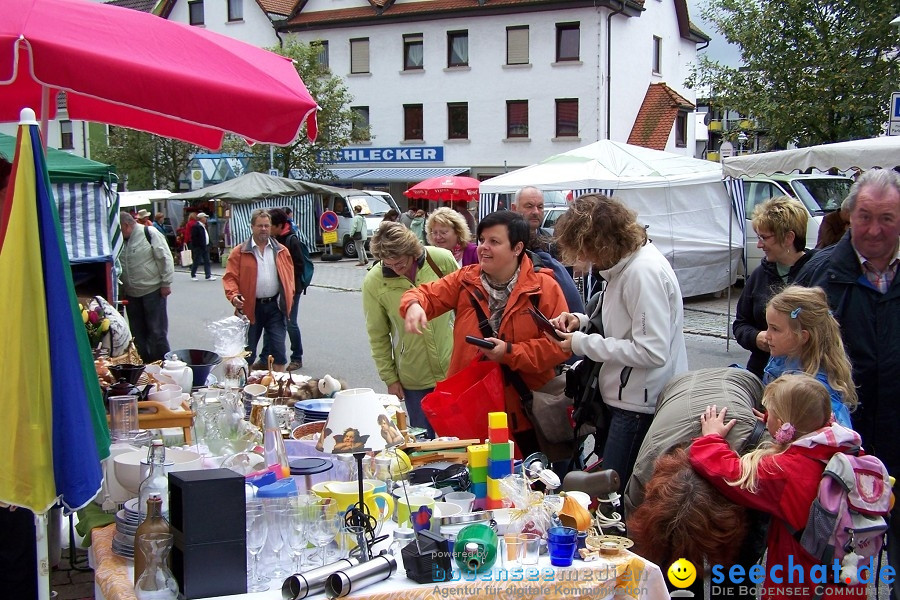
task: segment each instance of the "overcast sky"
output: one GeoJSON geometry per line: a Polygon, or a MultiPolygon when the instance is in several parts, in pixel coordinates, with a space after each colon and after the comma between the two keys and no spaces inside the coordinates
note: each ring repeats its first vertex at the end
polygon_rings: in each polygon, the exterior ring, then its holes
{"type": "Polygon", "coordinates": [[[737,47],[727,43],[723,36],[717,33],[714,26],[710,23],[704,20],[701,13],[701,6],[705,4],[707,0],[688,0],[689,14],[693,23],[700,27],[702,31],[712,38],[708,47],[701,52],[706,53],[708,57],[721,63],[732,66],[738,66],[740,63],[740,53],[737,47]]]}

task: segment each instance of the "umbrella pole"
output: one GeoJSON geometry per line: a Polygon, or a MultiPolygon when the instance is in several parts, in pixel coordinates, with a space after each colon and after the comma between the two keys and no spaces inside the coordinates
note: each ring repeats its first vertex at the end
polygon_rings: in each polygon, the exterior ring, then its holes
{"type": "Polygon", "coordinates": [[[48,547],[48,517],[47,512],[34,514],[37,552],[38,599],[39,600],[50,600],[50,581],[48,547]]]}

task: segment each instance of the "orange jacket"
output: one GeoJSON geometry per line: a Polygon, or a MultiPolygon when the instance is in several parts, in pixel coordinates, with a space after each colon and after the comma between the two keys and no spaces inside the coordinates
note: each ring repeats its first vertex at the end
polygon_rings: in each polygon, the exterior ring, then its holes
{"type": "MultiPolygon", "coordinates": [[[[244,299],[243,312],[253,324],[255,320],[255,309],[257,274],[257,260],[252,248],[250,238],[247,241],[233,248],[228,257],[223,282],[226,298],[232,303],[234,297],[240,294],[244,299]]],[[[276,241],[273,237],[269,237],[269,243],[275,252],[275,260],[280,286],[279,306],[285,315],[289,315],[292,305],[294,293],[294,272],[292,259],[287,248],[276,241]]]]}
{"type": "MultiPolygon", "coordinates": [[[[552,318],[567,310],[565,298],[550,270],[542,269],[536,272],[527,254],[522,260],[519,277],[509,299],[496,337],[507,341],[507,352],[501,362],[517,372],[531,391],[538,389],[555,376],[554,367],[571,356],[540,332],[529,312],[533,306],[531,296],[537,296],[537,308],[548,318],[552,318]]],[[[400,305],[400,314],[405,317],[410,302],[419,301],[429,320],[450,310],[457,311],[453,329],[454,343],[448,377],[467,367],[478,355],[477,347],[465,342],[466,334],[483,338],[471,300],[474,292],[485,315],[490,316],[486,294],[480,279],[480,264],[466,266],[436,281],[424,284],[403,294],[400,305]]],[[[505,398],[510,430],[516,432],[532,429],[532,425],[524,413],[519,395],[507,381],[505,398]]]]}

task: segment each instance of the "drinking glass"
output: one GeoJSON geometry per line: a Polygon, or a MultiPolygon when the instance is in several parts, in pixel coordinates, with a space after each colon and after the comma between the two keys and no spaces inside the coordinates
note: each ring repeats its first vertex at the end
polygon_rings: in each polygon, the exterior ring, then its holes
{"type": "Polygon", "coordinates": [[[282,578],[292,574],[283,568],[281,557],[281,552],[284,547],[288,533],[287,529],[289,520],[289,509],[284,506],[271,506],[266,509],[267,514],[268,540],[274,554],[274,559],[273,564],[268,571],[268,575],[273,578],[282,578]]]}
{"type": "Polygon", "coordinates": [[[337,503],[333,498],[318,500],[313,508],[315,518],[311,534],[312,541],[319,550],[323,567],[326,563],[326,547],[330,542],[334,540],[340,528],[343,516],[338,508],[337,503]]]}
{"type": "Polygon", "coordinates": [[[260,576],[258,566],[259,556],[265,544],[268,530],[265,509],[261,503],[248,503],[246,514],[246,545],[251,558],[251,568],[248,591],[253,592],[265,591],[269,589],[269,580],[260,576]]]}
{"type": "Polygon", "coordinates": [[[287,510],[287,522],[285,525],[285,530],[287,534],[287,541],[290,548],[290,554],[293,560],[294,569],[294,573],[300,573],[302,568],[304,552],[308,544],[307,527],[307,520],[304,513],[308,510],[308,503],[304,504],[292,504],[287,510]]]}

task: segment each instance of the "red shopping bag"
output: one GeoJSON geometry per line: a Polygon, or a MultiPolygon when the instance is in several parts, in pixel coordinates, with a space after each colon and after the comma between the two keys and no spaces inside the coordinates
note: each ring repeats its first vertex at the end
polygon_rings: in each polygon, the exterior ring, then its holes
{"type": "Polygon", "coordinates": [[[421,402],[421,407],[437,436],[455,436],[461,439],[477,438],[483,440],[488,439],[488,412],[505,412],[504,391],[504,383],[500,365],[495,361],[478,361],[472,363],[461,371],[437,384],[434,391],[426,395],[421,402]]]}

